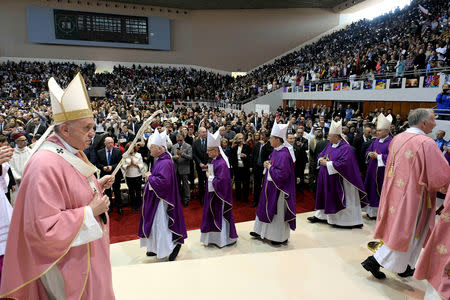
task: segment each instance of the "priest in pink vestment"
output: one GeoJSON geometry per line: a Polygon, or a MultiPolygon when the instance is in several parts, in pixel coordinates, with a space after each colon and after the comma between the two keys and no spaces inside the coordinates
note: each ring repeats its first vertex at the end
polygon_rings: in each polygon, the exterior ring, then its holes
{"type": "Polygon", "coordinates": [[[26,165],[12,216],[4,260],[3,275],[0,290],[0,297],[31,300],[36,299],[115,299],[112,284],[109,247],[109,225],[106,214],[102,223],[100,215],[107,212],[109,205],[108,197],[102,195],[104,189],[110,186],[114,179],[110,176],[96,180],[94,175],[96,168],[87,160],[82,151],[88,147],[94,134],[94,121],[84,82],[79,73],[64,92],[52,77],[49,82],[49,86],[54,123],[33,148],[34,152],[26,165]],[[45,139],[53,129],[55,133],[45,139]]]}
{"type": "Polygon", "coordinates": [[[374,255],[367,258],[362,264],[365,269],[370,272],[378,279],[382,279],[387,276],[379,270],[381,266],[393,272],[399,273],[402,278],[414,275],[414,268],[428,232],[434,226],[436,206],[436,192],[443,188],[447,188],[450,182],[450,168],[433,139],[427,136],[436,125],[434,111],[420,108],[409,112],[408,121],[411,128],[393,138],[389,148],[389,153],[386,164],[385,179],[383,184],[374,237],[382,240],[384,244],[378,249],[374,255]]]}
{"type": "Polygon", "coordinates": [[[419,261],[415,272],[414,277],[419,280],[426,279],[427,283],[426,293],[424,299],[450,299],[450,188],[449,186],[444,203],[444,208],[435,227],[434,228],[427,242],[424,250],[419,261]]]}

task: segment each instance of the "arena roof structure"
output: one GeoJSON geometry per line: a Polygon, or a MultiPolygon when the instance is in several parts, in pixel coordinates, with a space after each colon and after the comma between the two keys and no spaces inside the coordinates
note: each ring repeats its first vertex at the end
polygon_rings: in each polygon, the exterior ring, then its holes
{"type": "Polygon", "coordinates": [[[313,8],[336,9],[342,3],[342,9],[363,1],[364,0],[353,0],[349,1],[341,0],[279,0],[275,1],[271,0],[248,0],[244,1],[240,0],[225,0],[227,1],[219,0],[121,0],[115,1],[103,0],[110,2],[120,2],[132,4],[179,8],[182,9],[201,10],[212,9],[265,9],[288,8],[313,8]]]}

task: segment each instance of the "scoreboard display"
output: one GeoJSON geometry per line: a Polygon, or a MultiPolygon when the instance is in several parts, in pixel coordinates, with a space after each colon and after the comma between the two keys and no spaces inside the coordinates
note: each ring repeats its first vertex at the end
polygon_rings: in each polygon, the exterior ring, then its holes
{"type": "Polygon", "coordinates": [[[56,39],[88,41],[121,43],[136,44],[149,44],[149,31],[148,18],[146,17],[120,15],[99,13],[76,11],[54,9],[54,17],[55,37],[56,39]]]}

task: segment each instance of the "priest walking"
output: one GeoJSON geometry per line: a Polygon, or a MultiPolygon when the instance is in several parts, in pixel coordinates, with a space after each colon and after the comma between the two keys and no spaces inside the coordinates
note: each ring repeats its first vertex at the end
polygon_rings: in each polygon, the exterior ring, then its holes
{"type": "Polygon", "coordinates": [[[279,245],[287,242],[290,235],[290,230],[295,230],[296,226],[296,193],[294,167],[295,157],[292,146],[285,142],[287,129],[288,125],[275,123],[272,129],[270,139],[270,144],[274,149],[268,160],[264,162],[265,177],[263,183],[262,191],[258,205],[254,227],[254,231],[249,234],[253,237],[270,240],[273,245],[279,245]]]}
{"type": "Polygon", "coordinates": [[[392,140],[392,136],[389,135],[389,131],[392,120],[391,114],[387,118],[381,113],[377,119],[377,138],[371,144],[366,152],[366,162],[368,159],[368,166],[364,183],[365,188],[367,192],[366,205],[363,209],[367,214],[367,217],[372,220],[376,220],[380,198],[382,188],[385,174],[385,166],[389,151],[389,145],[392,140]]]}
{"type": "Polygon", "coordinates": [[[213,244],[221,248],[236,243],[238,236],[236,231],[232,209],[232,186],[230,174],[228,158],[223,151],[220,145],[220,135],[218,130],[214,135],[208,132],[207,143],[207,155],[213,160],[208,164],[206,193],[204,198],[205,202],[203,208],[203,214],[201,228],[201,242],[206,245],[213,244]]]}
{"type": "Polygon", "coordinates": [[[63,299],[74,300],[115,299],[112,283],[109,246],[109,225],[106,213],[109,206],[109,198],[101,193],[112,185],[114,178],[109,175],[97,180],[94,175],[96,169],[87,159],[82,151],[88,148],[95,133],[93,115],[82,76],[78,73],[66,90],[62,90],[52,77],[48,82],[55,125],[51,126],[33,148],[36,153],[32,155],[25,168],[13,212],[5,253],[3,274],[0,291],[0,298],[27,299],[63,299]],[[55,133],[45,139],[53,129],[55,133]]]}
{"type": "Polygon", "coordinates": [[[342,121],[337,122],[332,121],[328,137],[330,142],[322,152],[318,156],[318,165],[320,165],[315,203],[316,212],[314,216],[306,218],[312,223],[327,223],[335,227],[351,229],[354,228],[362,228],[363,224],[360,200],[366,196],[357,161],[354,150],[342,137],[342,121]]]}
{"type": "Polygon", "coordinates": [[[176,175],[174,164],[170,155],[167,151],[166,144],[166,132],[159,133],[156,129],[148,142],[151,156],[154,157],[154,163],[151,170],[148,174],[148,178],[144,190],[144,198],[141,210],[141,215],[138,235],[140,238],[140,246],[147,248],[146,255],[161,258],[168,257],[169,261],[175,260],[184,241],[187,237],[186,229],[176,175]]]}
{"type": "Polygon", "coordinates": [[[450,226],[450,186],[444,203],[444,209],[441,213],[440,217],[429,238],[417,266],[414,276],[418,280],[427,279],[427,284],[426,291],[424,299],[450,299],[450,226]]]}
{"type": "Polygon", "coordinates": [[[425,240],[429,231],[433,226],[435,221],[436,201],[436,192],[443,188],[447,188],[450,182],[450,168],[433,139],[427,136],[436,125],[434,111],[420,108],[409,112],[408,122],[411,127],[394,138],[389,147],[389,153],[386,163],[385,179],[383,184],[374,237],[382,240],[384,244],[378,249],[374,255],[369,257],[362,263],[363,267],[379,280],[387,276],[379,270],[381,266],[404,277],[413,276],[414,268],[425,240]]]}

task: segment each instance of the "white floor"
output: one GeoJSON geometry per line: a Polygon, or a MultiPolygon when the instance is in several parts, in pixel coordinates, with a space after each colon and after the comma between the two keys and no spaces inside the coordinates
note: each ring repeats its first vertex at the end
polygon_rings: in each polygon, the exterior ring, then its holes
{"type": "Polygon", "coordinates": [[[271,300],[310,299],[388,299],[396,300],[423,299],[426,284],[411,278],[405,279],[385,270],[388,279],[381,281],[375,279],[359,264],[372,253],[365,246],[371,240],[375,222],[364,219],[364,229],[347,230],[334,228],[325,224],[311,224],[305,219],[314,213],[297,214],[297,230],[292,232],[287,246],[276,246],[251,238],[249,233],[253,228],[253,221],[236,224],[239,238],[235,245],[219,249],[213,246],[206,247],[200,243],[200,230],[189,231],[176,262],[146,257],[144,248],[139,248],[139,241],[135,240],[111,245],[111,259],[114,289],[117,299],[184,299],[212,299],[216,300],[245,299],[271,300]]]}

